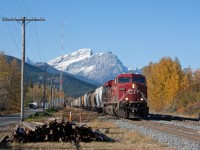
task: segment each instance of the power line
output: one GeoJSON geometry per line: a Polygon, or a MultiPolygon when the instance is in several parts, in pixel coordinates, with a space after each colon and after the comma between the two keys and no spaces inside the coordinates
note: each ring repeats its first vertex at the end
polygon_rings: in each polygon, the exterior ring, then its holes
{"type": "MultiPolygon", "coordinates": [[[[23,8],[18,1],[19,0],[16,0],[17,4],[17,6],[22,13],[22,14],[26,14],[23,8]]],[[[21,14],[21,13],[20,12],[20,14],[21,14]]]]}
{"type": "Polygon", "coordinates": [[[30,16],[31,18],[32,16],[24,0],[23,1],[23,3],[27,11],[30,16]]]}
{"type": "MultiPolygon", "coordinates": [[[[44,59],[45,55],[43,53],[43,51],[41,47],[41,45],[39,41],[39,37],[37,31],[37,27],[35,22],[33,22],[34,31],[36,36],[37,45],[39,50],[39,56],[40,62],[42,60],[46,60],[44,59]],[[42,59],[41,57],[42,55],[42,59]]],[[[25,0],[22,1],[27,11],[30,16],[31,17],[32,17],[31,13],[27,5],[26,4],[25,0]]]]}
{"type": "Polygon", "coordinates": [[[25,54],[25,25],[32,21],[45,21],[45,19],[44,18],[36,19],[38,18],[34,18],[28,19],[30,18],[21,17],[23,18],[3,18],[2,21],[15,21],[19,22],[22,26],[22,54],[21,69],[21,114],[20,118],[21,122],[24,121],[24,70],[25,54]]]}
{"type": "MultiPolygon", "coordinates": [[[[33,22],[33,25],[32,23],[30,31],[27,37],[27,47],[31,47],[30,46],[33,47],[31,46],[32,42],[31,43],[30,45],[30,38],[29,38],[31,35],[33,29],[35,32],[35,22],[33,22]]],[[[24,6],[23,9],[24,7],[27,13],[28,13],[29,17],[33,17],[32,16],[31,12],[26,4],[27,3],[23,0],[22,1],[24,6]]],[[[39,57],[41,61],[41,57],[39,53],[39,57]]],[[[39,47],[39,52],[41,50],[39,47]]],[[[37,39],[37,34],[36,37],[37,39]]],[[[29,57],[29,56],[28,55],[28,57],[29,57]]]]}
{"type": "MultiPolygon", "coordinates": [[[[36,36],[37,45],[39,50],[39,57],[40,61],[43,60],[44,60],[45,55],[43,53],[43,49],[42,51],[41,45],[39,41],[39,37],[37,31],[37,27],[35,22],[33,22],[34,31],[36,36]]],[[[22,1],[29,15],[32,17],[31,13],[29,9],[26,4],[25,0],[22,1]]]]}
{"type": "Polygon", "coordinates": [[[43,54],[43,49],[42,51],[40,43],[39,40],[39,38],[37,30],[37,27],[35,23],[33,23],[34,27],[35,31],[34,29],[36,35],[37,43],[39,50],[39,56],[40,60],[42,60],[41,57],[42,56],[44,61],[45,54],[44,56],[44,54],[41,55],[42,52],[43,54]]]}
{"type": "Polygon", "coordinates": [[[11,38],[16,47],[19,54],[20,54],[19,46],[18,45],[16,40],[14,36],[14,34],[11,27],[9,23],[6,23],[6,26],[9,32],[11,38]]]}
{"type": "MultiPolygon", "coordinates": [[[[35,22],[33,22],[34,33],[35,33],[37,45],[38,47],[36,51],[38,52],[39,58],[40,61],[44,60],[45,56],[43,51],[41,47],[41,45],[39,41],[39,37],[37,31],[37,27],[35,22]]],[[[26,8],[24,10],[27,12],[30,17],[32,17],[31,11],[30,10],[27,5],[25,0],[22,0],[22,2],[24,6],[23,8],[26,8]]],[[[27,46],[30,45],[27,41],[27,46]]],[[[22,10],[21,8],[22,12],[25,12],[22,10]]],[[[19,5],[18,1],[17,4],[19,5]]],[[[30,37],[30,32],[29,35],[30,37]]],[[[28,39],[29,41],[29,38],[28,39]]]]}

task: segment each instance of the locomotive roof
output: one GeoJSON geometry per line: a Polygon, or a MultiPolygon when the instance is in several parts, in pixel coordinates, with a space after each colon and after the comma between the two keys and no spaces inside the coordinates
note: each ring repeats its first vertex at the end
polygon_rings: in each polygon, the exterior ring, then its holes
{"type": "Polygon", "coordinates": [[[144,77],[144,76],[140,74],[130,73],[123,73],[125,74],[121,74],[117,76],[118,78],[121,77],[142,77],[140,76],[144,77]]]}
{"type": "Polygon", "coordinates": [[[114,80],[110,80],[106,82],[105,81],[104,86],[112,86],[114,84],[114,80]]]}
{"type": "MultiPolygon", "coordinates": [[[[123,73],[125,74],[121,74],[115,77],[118,77],[116,78],[123,77],[144,77],[144,76],[140,74],[130,73],[123,73]]],[[[112,86],[114,84],[114,80],[110,80],[106,82],[105,81],[104,86],[112,86]]]]}

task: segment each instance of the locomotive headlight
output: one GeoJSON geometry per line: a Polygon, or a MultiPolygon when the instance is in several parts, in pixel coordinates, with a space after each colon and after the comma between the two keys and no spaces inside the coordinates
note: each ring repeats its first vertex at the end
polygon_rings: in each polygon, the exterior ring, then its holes
{"type": "Polygon", "coordinates": [[[128,101],[128,98],[126,96],[125,100],[128,101]]]}
{"type": "Polygon", "coordinates": [[[132,88],[134,89],[135,88],[135,84],[132,84],[132,88]]]}
{"type": "Polygon", "coordinates": [[[145,99],[141,98],[141,102],[142,101],[145,99]]]}

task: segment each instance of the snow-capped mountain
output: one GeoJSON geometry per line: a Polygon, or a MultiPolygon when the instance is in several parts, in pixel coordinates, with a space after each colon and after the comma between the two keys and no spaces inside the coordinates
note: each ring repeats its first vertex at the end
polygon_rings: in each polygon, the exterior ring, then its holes
{"type": "Polygon", "coordinates": [[[103,83],[111,79],[114,79],[115,76],[121,73],[127,72],[128,68],[124,66],[120,60],[119,61],[118,57],[110,52],[100,53],[93,54],[92,50],[90,49],[80,49],[76,51],[69,54],[63,55],[63,57],[58,57],[48,62],[47,63],[57,69],[66,72],[86,78],[96,81],[100,83],[103,83]]]}
{"type": "Polygon", "coordinates": [[[128,72],[130,73],[141,74],[142,74],[142,69],[144,69],[139,67],[137,68],[129,68],[128,72]]]}

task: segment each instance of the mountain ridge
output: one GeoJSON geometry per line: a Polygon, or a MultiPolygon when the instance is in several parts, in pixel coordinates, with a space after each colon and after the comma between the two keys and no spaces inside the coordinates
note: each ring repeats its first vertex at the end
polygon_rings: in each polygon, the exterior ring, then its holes
{"type": "MultiPolygon", "coordinates": [[[[44,84],[43,78],[44,74],[44,65],[46,65],[46,85],[49,86],[52,84],[51,81],[52,78],[53,80],[53,85],[56,85],[54,86],[59,87],[60,83],[60,71],[59,71],[45,63],[44,62],[36,63],[33,65],[30,64],[25,62],[25,84],[28,85],[31,78],[32,78],[33,85],[34,84],[44,84]]],[[[65,95],[72,97],[78,97],[94,89],[98,86],[97,84],[93,84],[79,79],[75,76],[71,74],[63,72],[63,88],[65,92],[65,95]]],[[[9,63],[14,59],[18,60],[17,61],[17,63],[21,64],[21,60],[15,57],[7,55],[5,55],[5,57],[9,63]]]]}
{"type": "Polygon", "coordinates": [[[111,52],[110,51],[102,53],[95,53],[90,49],[83,48],[85,49],[80,49],[74,52],[67,54],[62,57],[60,56],[47,62],[50,65],[59,70],[61,70],[68,73],[84,77],[85,78],[96,81],[100,83],[103,83],[107,81],[112,79],[119,74],[128,72],[128,68],[125,66],[123,64],[118,58],[118,57],[111,52]]]}

